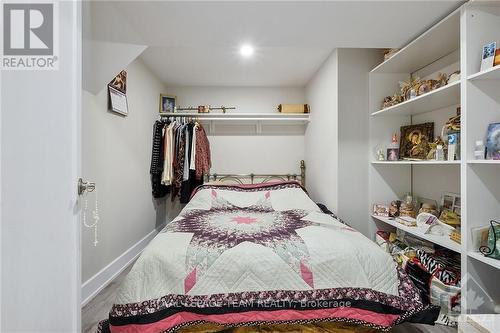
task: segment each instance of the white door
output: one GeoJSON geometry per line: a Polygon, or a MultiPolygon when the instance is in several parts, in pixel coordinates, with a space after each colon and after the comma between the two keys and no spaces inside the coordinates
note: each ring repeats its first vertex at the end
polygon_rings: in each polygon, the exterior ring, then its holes
{"type": "Polygon", "coordinates": [[[80,332],[80,247],[76,184],[80,171],[80,106],[81,84],[81,3],[64,1],[58,5],[59,14],[54,17],[55,27],[54,33],[59,35],[59,69],[46,71],[0,71],[1,93],[0,181],[1,191],[0,249],[1,259],[0,299],[1,303],[0,332],[80,332]]]}

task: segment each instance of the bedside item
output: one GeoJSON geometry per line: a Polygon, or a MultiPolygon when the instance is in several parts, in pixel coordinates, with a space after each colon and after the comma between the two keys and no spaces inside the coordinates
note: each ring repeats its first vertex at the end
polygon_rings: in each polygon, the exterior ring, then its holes
{"type": "Polygon", "coordinates": [[[460,138],[460,133],[458,132],[454,132],[456,133],[452,133],[448,134],[448,154],[447,158],[449,162],[450,161],[459,160],[460,158],[459,152],[460,152],[459,148],[460,138]]]}
{"type": "Polygon", "coordinates": [[[434,139],[434,122],[404,126],[401,127],[400,154],[400,159],[413,160],[425,160],[430,150],[428,143],[434,139]]]}
{"type": "Polygon", "coordinates": [[[397,148],[391,148],[387,149],[387,160],[390,161],[398,161],[399,159],[399,149],[397,148]]]}
{"type": "Polygon", "coordinates": [[[496,160],[500,160],[500,123],[491,123],[493,124],[489,124],[487,134],[486,143],[487,153],[487,157],[490,159],[496,160]]]}
{"type": "Polygon", "coordinates": [[[437,202],[433,200],[427,199],[420,199],[428,202],[423,202],[421,205],[418,214],[425,213],[431,214],[437,217],[439,214],[437,208],[437,202]]]}
{"type": "Polygon", "coordinates": [[[385,217],[389,217],[389,209],[386,205],[378,204],[374,204],[373,209],[373,215],[376,216],[385,217]]]}
{"type": "Polygon", "coordinates": [[[395,48],[391,48],[389,49],[385,49],[384,52],[384,61],[388,60],[389,59],[401,49],[395,48]]]}
{"type": "Polygon", "coordinates": [[[199,113],[209,113],[210,111],[210,106],[208,105],[201,105],[197,107],[198,114],[199,113]]]}
{"type": "Polygon", "coordinates": [[[176,109],[176,96],[168,95],[164,94],[160,94],[160,99],[159,112],[164,113],[162,112],[169,113],[173,113],[176,109]]]}
{"type": "Polygon", "coordinates": [[[492,67],[493,67],[495,54],[496,50],[496,42],[492,42],[483,46],[482,53],[482,59],[481,64],[480,71],[484,71],[492,67]]]}
{"type": "Polygon", "coordinates": [[[450,84],[455,82],[460,81],[461,76],[460,71],[455,71],[449,75],[447,84],[450,84]]]}
{"type": "Polygon", "coordinates": [[[281,113],[309,113],[309,108],[308,104],[279,104],[278,107],[278,111],[281,113]]]}
{"type": "Polygon", "coordinates": [[[461,233],[459,231],[455,230],[451,232],[450,236],[450,240],[451,240],[459,244],[461,244],[461,233]]]}
{"type": "Polygon", "coordinates": [[[484,160],[485,158],[485,146],[483,141],[482,140],[478,140],[475,142],[474,155],[474,159],[477,160],[484,160]]]}
{"type": "Polygon", "coordinates": [[[500,259],[500,223],[494,220],[490,220],[490,227],[488,233],[488,238],[486,246],[481,246],[479,250],[484,256],[489,257],[496,259],[500,259]]]}
{"type": "Polygon", "coordinates": [[[406,226],[411,227],[415,227],[417,226],[417,222],[415,218],[408,216],[400,216],[396,218],[395,221],[406,226]]]}
{"type": "Polygon", "coordinates": [[[499,49],[495,51],[495,54],[493,66],[495,66],[500,65],[500,49],[499,49]]]}
{"type": "Polygon", "coordinates": [[[440,220],[444,223],[451,226],[459,226],[461,222],[460,221],[460,217],[457,213],[445,209],[445,210],[442,211],[439,217],[440,220]]]}
{"type": "Polygon", "coordinates": [[[392,201],[390,206],[389,209],[389,217],[396,217],[400,215],[400,209],[401,201],[397,200],[393,201],[392,201]]]}
{"type": "Polygon", "coordinates": [[[380,161],[385,161],[386,159],[386,158],[382,150],[383,149],[379,149],[377,152],[377,160],[380,161]]]}
{"type": "Polygon", "coordinates": [[[478,251],[482,247],[487,246],[489,227],[485,226],[486,227],[481,227],[471,228],[471,234],[472,246],[473,250],[478,251]]]}
{"type": "Polygon", "coordinates": [[[444,86],[448,84],[448,75],[444,73],[438,73],[438,76],[436,82],[437,82],[435,88],[439,88],[444,86]]]}

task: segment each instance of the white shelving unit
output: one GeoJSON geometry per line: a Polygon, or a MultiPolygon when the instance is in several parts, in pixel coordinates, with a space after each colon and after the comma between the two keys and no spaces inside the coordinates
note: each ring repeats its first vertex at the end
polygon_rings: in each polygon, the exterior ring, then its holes
{"type": "Polygon", "coordinates": [[[460,81],[455,82],[422,95],[415,98],[381,110],[372,113],[372,116],[381,116],[404,115],[416,115],[440,109],[457,104],[456,102],[460,99],[460,81]]]}
{"type": "Polygon", "coordinates": [[[436,166],[443,165],[454,165],[459,166],[462,162],[458,160],[452,161],[436,161],[432,160],[418,161],[410,161],[402,160],[400,161],[375,161],[371,162],[372,164],[377,165],[438,165],[436,166]]]}
{"type": "Polygon", "coordinates": [[[215,134],[227,135],[236,134],[277,134],[281,135],[294,134],[303,134],[309,121],[309,114],[289,114],[275,112],[259,113],[247,113],[231,112],[223,113],[219,112],[207,113],[185,112],[177,112],[175,113],[160,113],[165,117],[191,117],[196,118],[205,125],[208,130],[208,134],[214,135],[215,134]]]}
{"type": "Polygon", "coordinates": [[[393,200],[400,198],[406,193],[439,201],[443,192],[461,193],[461,245],[445,237],[422,234],[415,228],[404,226],[391,219],[371,216],[372,206],[369,207],[368,219],[374,233],[378,229],[399,229],[461,254],[462,290],[462,313],[467,314],[493,314],[500,309],[500,260],[485,257],[472,247],[470,228],[488,226],[491,219],[500,220],[500,161],[474,159],[474,141],[485,139],[488,124],[500,121],[500,66],[480,71],[482,45],[495,41],[500,45],[500,3],[475,1],[466,3],[398,52],[391,58],[373,69],[369,74],[370,97],[369,103],[371,159],[369,167],[369,190],[370,204],[388,204],[393,200]],[[443,124],[453,115],[457,106],[461,106],[461,161],[376,161],[376,151],[390,145],[391,134],[400,132],[400,126],[429,122],[435,122],[434,136],[440,135],[443,124]],[[461,70],[461,80],[413,99],[385,109],[380,108],[384,97],[393,95],[399,88],[399,81],[406,80],[412,75],[422,78],[435,78],[438,72],[452,73],[456,70],[461,70]],[[481,296],[480,304],[470,299],[481,296]]]}
{"type": "Polygon", "coordinates": [[[411,227],[403,225],[393,220],[395,219],[376,216],[371,216],[375,219],[389,225],[402,230],[406,232],[428,241],[434,243],[461,254],[461,245],[449,239],[449,237],[435,235],[429,234],[424,234],[415,227],[411,227]]]}

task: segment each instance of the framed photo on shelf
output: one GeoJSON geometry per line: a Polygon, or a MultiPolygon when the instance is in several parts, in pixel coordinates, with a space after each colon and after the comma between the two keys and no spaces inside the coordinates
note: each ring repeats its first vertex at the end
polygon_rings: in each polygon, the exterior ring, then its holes
{"type": "Polygon", "coordinates": [[[388,148],[387,151],[387,161],[398,161],[399,159],[399,148],[388,148]]]}
{"type": "Polygon", "coordinates": [[[491,42],[491,43],[484,45],[482,50],[481,65],[480,71],[483,71],[493,67],[496,49],[496,42],[491,42]]]}
{"type": "Polygon", "coordinates": [[[164,94],[160,94],[159,111],[161,113],[165,112],[170,113],[175,112],[176,104],[176,96],[168,95],[164,94]]]}
{"type": "Polygon", "coordinates": [[[488,125],[487,136],[486,140],[487,156],[490,159],[496,160],[500,160],[500,123],[493,123],[488,125]]]}
{"type": "Polygon", "coordinates": [[[433,121],[428,123],[418,124],[414,125],[402,126],[401,129],[400,150],[399,148],[400,159],[409,160],[425,160],[430,150],[429,142],[434,141],[434,125],[433,121]]]}
{"type": "Polygon", "coordinates": [[[442,210],[446,210],[454,212],[460,215],[461,209],[461,198],[460,194],[445,192],[442,197],[441,204],[441,208],[442,210]]]}

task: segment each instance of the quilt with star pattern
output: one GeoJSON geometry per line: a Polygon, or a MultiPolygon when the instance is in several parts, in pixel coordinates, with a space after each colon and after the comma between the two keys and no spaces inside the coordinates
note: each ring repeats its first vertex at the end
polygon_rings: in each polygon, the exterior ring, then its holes
{"type": "Polygon", "coordinates": [[[132,267],[117,294],[108,319],[100,323],[98,332],[173,332],[185,326],[211,323],[232,327],[266,324],[280,324],[334,321],[354,324],[385,331],[404,321],[433,323],[439,310],[423,304],[418,292],[404,272],[398,268],[392,257],[363,235],[340,221],[332,214],[324,214],[308,196],[304,189],[295,181],[252,186],[220,185],[204,185],[199,188],[177,218],[167,225],[149,244],[132,267]]]}

